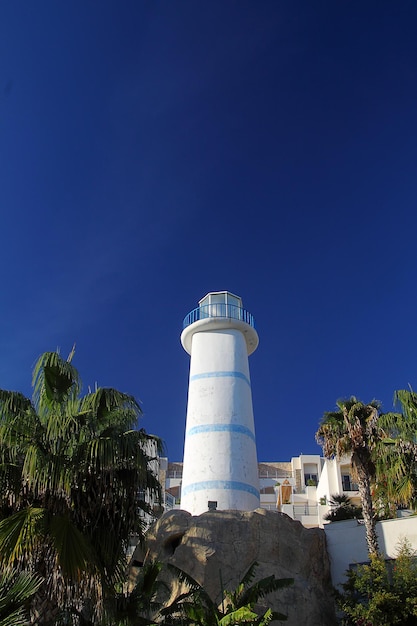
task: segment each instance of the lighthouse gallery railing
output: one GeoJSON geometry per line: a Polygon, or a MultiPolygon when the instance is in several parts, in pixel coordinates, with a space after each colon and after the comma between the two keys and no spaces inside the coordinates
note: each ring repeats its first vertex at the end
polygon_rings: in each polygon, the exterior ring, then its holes
{"type": "Polygon", "coordinates": [[[195,308],[184,318],[183,327],[184,328],[197,321],[209,318],[229,318],[244,321],[252,327],[255,328],[254,316],[245,309],[232,304],[220,303],[214,303],[195,308]]]}

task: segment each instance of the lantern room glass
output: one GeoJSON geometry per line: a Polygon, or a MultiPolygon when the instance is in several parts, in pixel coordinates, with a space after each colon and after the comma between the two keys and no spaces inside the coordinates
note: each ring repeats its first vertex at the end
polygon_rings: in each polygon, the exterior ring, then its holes
{"type": "Polygon", "coordinates": [[[227,291],[225,292],[213,292],[208,294],[199,302],[200,314],[200,318],[213,317],[228,317],[236,319],[241,319],[242,302],[241,298],[227,291]]]}

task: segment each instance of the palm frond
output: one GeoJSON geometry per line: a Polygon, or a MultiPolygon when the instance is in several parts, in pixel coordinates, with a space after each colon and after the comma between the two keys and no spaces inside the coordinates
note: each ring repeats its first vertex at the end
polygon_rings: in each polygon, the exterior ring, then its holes
{"type": "Polygon", "coordinates": [[[41,508],[36,508],[30,506],[0,521],[0,557],[4,563],[9,564],[24,559],[25,555],[32,553],[36,545],[40,543],[44,535],[44,529],[45,509],[41,508]]]}
{"type": "Polygon", "coordinates": [[[79,417],[78,409],[81,401],[78,398],[74,397],[69,399],[64,403],[66,404],[49,411],[43,415],[44,424],[46,429],[46,438],[50,446],[56,450],[61,450],[63,445],[67,445],[71,443],[71,439],[78,434],[83,424],[79,417]]]}
{"type": "Polygon", "coordinates": [[[344,454],[344,449],[347,445],[345,441],[345,429],[343,417],[342,413],[326,412],[323,416],[320,423],[318,431],[316,433],[316,441],[323,449],[324,456],[327,458],[332,458],[344,454]]]}
{"type": "Polygon", "coordinates": [[[246,606],[242,606],[235,610],[228,613],[221,618],[218,622],[219,626],[232,626],[236,624],[255,624],[258,620],[258,614],[246,606]]]}
{"type": "Polygon", "coordinates": [[[396,406],[400,405],[404,413],[410,418],[415,420],[417,417],[417,395],[414,391],[410,390],[402,389],[404,390],[397,390],[394,395],[394,405],[396,406]]]}
{"type": "Polygon", "coordinates": [[[34,368],[33,372],[32,383],[34,391],[35,405],[41,409],[46,409],[63,402],[72,395],[78,395],[80,388],[80,384],[78,371],[73,367],[71,363],[63,359],[58,352],[45,352],[39,358],[34,368]]]}
{"type": "Polygon", "coordinates": [[[275,578],[275,575],[271,575],[256,582],[244,591],[240,598],[240,605],[254,605],[261,599],[274,592],[292,585],[294,582],[294,578],[283,578],[279,579],[275,578]]]}
{"type": "Polygon", "coordinates": [[[156,589],[162,586],[167,589],[167,584],[157,580],[160,573],[163,567],[163,563],[155,560],[147,561],[142,568],[140,577],[136,587],[140,590],[141,594],[147,598],[151,598],[155,593],[156,589]]]}
{"type": "Polygon", "coordinates": [[[182,615],[187,623],[198,624],[216,624],[220,618],[221,614],[217,606],[210,597],[203,587],[192,577],[183,570],[168,562],[167,567],[176,577],[179,581],[187,586],[189,591],[181,594],[175,598],[171,604],[161,609],[160,613],[163,617],[165,623],[166,617],[170,618],[169,622],[173,623],[178,615],[182,615]]]}
{"type": "Polygon", "coordinates": [[[21,491],[21,465],[6,457],[8,456],[1,453],[0,472],[0,503],[2,499],[6,509],[14,505],[19,498],[21,491]]]}
{"type": "Polygon", "coordinates": [[[194,592],[190,590],[190,591],[179,594],[170,604],[163,607],[159,612],[161,616],[165,617],[169,616],[171,617],[178,613],[182,608],[184,604],[184,601],[192,600],[194,596],[194,592]]]}
{"type": "Polygon", "coordinates": [[[18,571],[10,568],[4,568],[0,574],[0,626],[25,626],[28,622],[28,617],[25,610],[25,604],[39,589],[43,583],[43,579],[36,575],[18,571]]]}
{"type": "Polygon", "coordinates": [[[123,542],[117,534],[117,530],[111,520],[103,514],[97,521],[97,526],[89,529],[90,544],[95,551],[94,559],[97,566],[103,574],[103,579],[107,585],[111,587],[123,581],[125,576],[126,568],[126,560],[127,538],[125,538],[123,542]],[[107,521],[108,527],[104,527],[107,521]]]}
{"type": "Polygon", "coordinates": [[[254,579],[256,574],[256,570],[259,566],[258,562],[254,561],[242,578],[239,585],[244,585],[242,586],[246,587],[251,584],[254,579]]]}
{"type": "Polygon", "coordinates": [[[88,394],[83,398],[80,410],[88,412],[94,421],[96,427],[102,428],[106,425],[110,425],[115,414],[117,414],[117,424],[126,429],[135,425],[142,412],[140,405],[133,396],[124,393],[112,388],[98,388],[96,391],[88,394]]]}
{"type": "Polygon", "coordinates": [[[25,444],[32,438],[39,428],[39,422],[34,408],[29,399],[17,392],[9,392],[4,390],[0,390],[0,446],[6,446],[9,458],[16,458],[24,448],[25,444]]]}
{"type": "Polygon", "coordinates": [[[19,392],[11,391],[0,389],[0,418],[3,419],[5,418],[10,419],[11,416],[19,416],[33,410],[31,400],[29,399],[19,392]]]}
{"type": "Polygon", "coordinates": [[[71,363],[74,356],[75,355],[76,343],[74,343],[72,348],[67,358],[67,362],[71,363]]]}
{"type": "Polygon", "coordinates": [[[95,564],[94,551],[92,547],[88,542],[85,535],[74,525],[68,515],[53,515],[49,517],[48,531],[57,555],[57,561],[62,570],[65,575],[73,580],[79,580],[82,574],[86,572],[92,573],[95,569],[94,564],[95,564]]]}
{"type": "Polygon", "coordinates": [[[270,622],[271,621],[287,621],[288,617],[288,616],[279,612],[273,611],[272,611],[270,616],[267,611],[261,620],[258,626],[264,626],[270,622]],[[266,619],[266,621],[263,620],[266,619]]]}
{"type": "Polygon", "coordinates": [[[167,584],[157,578],[163,566],[162,562],[154,561],[149,561],[140,570],[138,578],[134,587],[132,590],[117,591],[114,597],[110,597],[108,603],[108,611],[110,615],[114,615],[114,618],[118,624],[148,626],[156,622],[149,617],[160,609],[161,603],[156,601],[156,595],[162,589],[168,590],[167,584]]]}
{"type": "Polygon", "coordinates": [[[379,424],[382,430],[387,436],[391,435],[394,436],[403,428],[404,424],[404,418],[403,414],[392,412],[381,414],[379,424]]]}
{"type": "Polygon", "coordinates": [[[168,568],[174,575],[179,581],[187,586],[189,590],[193,592],[198,590],[199,591],[203,589],[200,583],[197,581],[190,575],[186,572],[180,568],[171,563],[167,563],[168,568]]]}

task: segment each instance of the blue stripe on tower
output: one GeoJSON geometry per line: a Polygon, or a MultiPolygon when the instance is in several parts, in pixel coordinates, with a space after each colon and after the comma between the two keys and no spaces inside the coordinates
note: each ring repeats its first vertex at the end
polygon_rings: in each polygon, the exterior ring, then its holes
{"type": "Polygon", "coordinates": [[[231,432],[247,436],[255,442],[256,442],[255,436],[253,432],[248,428],[242,425],[236,424],[223,424],[208,424],[198,425],[191,428],[186,432],[186,437],[202,433],[213,432],[231,432]]]}
{"type": "Polygon", "coordinates": [[[227,377],[238,378],[243,380],[250,386],[250,381],[246,375],[241,372],[237,371],[214,371],[210,372],[206,372],[190,376],[190,381],[192,381],[207,378],[227,377]]]}
{"type": "Polygon", "coordinates": [[[189,484],[182,488],[181,495],[183,497],[193,492],[209,489],[218,489],[240,491],[245,491],[259,498],[259,490],[249,484],[236,481],[215,480],[209,481],[209,480],[189,484]]]}

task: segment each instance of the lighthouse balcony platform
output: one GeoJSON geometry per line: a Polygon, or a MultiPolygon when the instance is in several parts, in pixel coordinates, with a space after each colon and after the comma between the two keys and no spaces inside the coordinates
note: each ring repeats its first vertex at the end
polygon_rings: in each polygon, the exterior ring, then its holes
{"type": "Polygon", "coordinates": [[[230,319],[242,321],[244,322],[253,328],[255,328],[255,324],[253,316],[250,312],[241,307],[227,303],[215,303],[211,304],[200,306],[192,310],[183,320],[183,329],[196,322],[202,320],[212,318],[230,319]]]}

